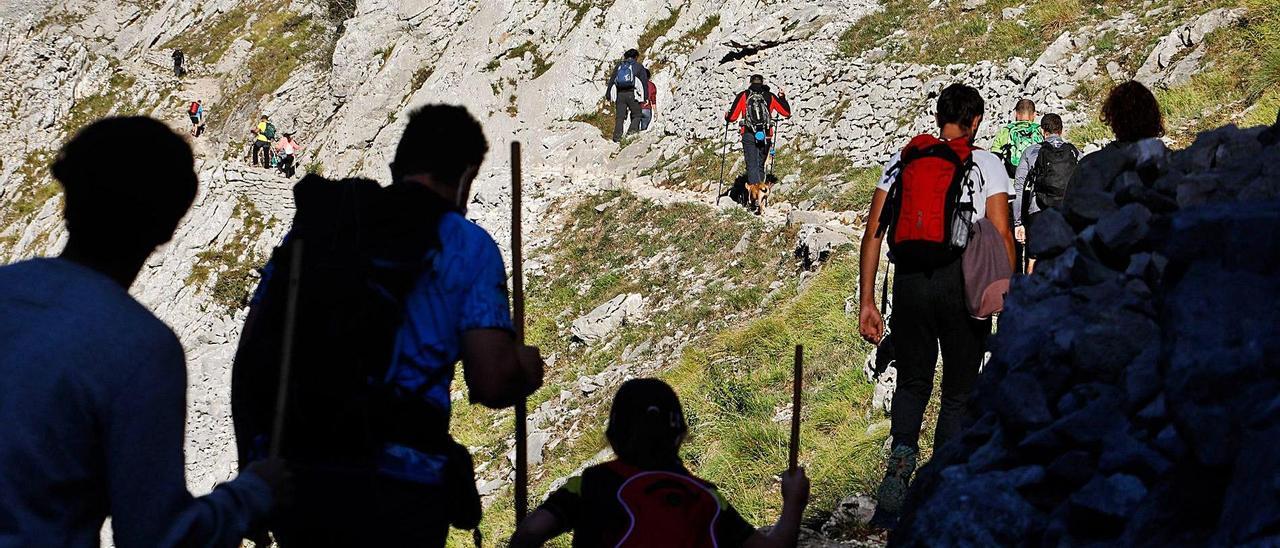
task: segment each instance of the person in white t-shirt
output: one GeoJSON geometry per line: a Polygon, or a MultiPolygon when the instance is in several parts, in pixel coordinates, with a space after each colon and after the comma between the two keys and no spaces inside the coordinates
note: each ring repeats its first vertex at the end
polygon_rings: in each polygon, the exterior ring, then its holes
{"type": "MultiPolygon", "coordinates": [[[[896,269],[893,290],[892,340],[898,378],[891,410],[892,451],[888,460],[886,476],[878,492],[877,509],[872,525],[892,529],[900,512],[919,451],[918,441],[925,408],[930,398],[939,346],[942,354],[943,376],[941,405],[934,442],[935,449],[959,433],[968,400],[979,371],[992,321],[972,318],[965,304],[964,281],[959,253],[941,255],[942,260],[924,266],[906,261],[904,253],[895,258],[896,269]]],[[[962,163],[965,155],[973,160],[960,194],[959,217],[971,224],[986,216],[1005,240],[1011,267],[1015,260],[1008,205],[1010,182],[1001,159],[992,153],[971,146],[983,118],[985,103],[976,89],[956,83],[942,91],[937,106],[938,134],[916,137],[904,151],[913,159],[926,149],[934,160],[929,169],[948,169],[938,159],[956,158],[951,162],[962,163]]],[[[884,321],[875,303],[875,281],[885,234],[881,233],[880,221],[905,153],[897,153],[889,160],[873,198],[860,252],[860,335],[869,342],[879,345],[885,334],[884,321]]],[[[918,212],[909,226],[895,227],[888,234],[904,234],[934,226],[934,231],[953,238],[943,242],[954,242],[957,231],[939,228],[949,223],[918,212]]],[[[961,242],[945,250],[963,249],[961,242]]],[[[934,210],[941,214],[942,204],[934,210]]]]}

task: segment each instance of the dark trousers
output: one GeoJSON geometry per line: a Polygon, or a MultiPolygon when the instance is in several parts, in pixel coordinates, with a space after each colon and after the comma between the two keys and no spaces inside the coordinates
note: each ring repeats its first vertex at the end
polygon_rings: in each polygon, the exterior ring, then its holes
{"type": "Polygon", "coordinates": [[[640,102],[635,98],[635,90],[617,90],[617,96],[615,104],[615,123],[613,137],[613,141],[617,142],[622,139],[624,123],[629,116],[629,124],[627,134],[640,133],[642,111],[640,102]]]}
{"type": "Polygon", "coordinates": [[[991,329],[991,321],[971,319],[965,304],[961,260],[945,267],[927,272],[898,272],[894,280],[891,325],[898,377],[891,410],[891,431],[894,446],[906,445],[917,450],[924,412],[931,395],[939,345],[942,353],[943,369],[941,405],[933,446],[938,449],[959,433],[969,409],[969,399],[984,355],[986,339],[991,329]]]}
{"type": "Polygon", "coordinates": [[[270,157],[271,153],[270,148],[270,143],[266,141],[254,140],[252,147],[252,162],[254,166],[258,165],[258,159],[259,153],[261,150],[262,158],[262,167],[270,167],[270,157]]]}
{"type": "Polygon", "coordinates": [[[755,184],[764,183],[766,178],[765,164],[767,159],[770,145],[769,140],[757,140],[755,133],[748,129],[743,132],[742,139],[743,150],[749,184],[755,184]]]}
{"type": "Polygon", "coordinates": [[[295,470],[295,495],[293,505],[278,512],[273,528],[280,546],[285,548],[323,546],[391,546],[444,547],[449,527],[446,508],[449,503],[441,488],[368,475],[360,476],[309,472],[305,470],[295,470]]]}
{"type": "Polygon", "coordinates": [[[292,178],[295,173],[294,155],[290,154],[283,154],[280,159],[277,167],[284,176],[292,178]]]}

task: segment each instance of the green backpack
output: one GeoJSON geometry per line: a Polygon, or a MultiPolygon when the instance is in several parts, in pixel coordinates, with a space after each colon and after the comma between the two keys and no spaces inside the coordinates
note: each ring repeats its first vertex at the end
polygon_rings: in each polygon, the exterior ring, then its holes
{"type": "Polygon", "coordinates": [[[1033,144],[1044,142],[1039,123],[1022,121],[1009,124],[1005,128],[1009,133],[1010,142],[1004,146],[1004,150],[1000,151],[1004,157],[1006,166],[1010,177],[1014,176],[1019,165],[1024,151],[1033,144]]]}
{"type": "Polygon", "coordinates": [[[263,135],[269,140],[275,141],[277,134],[277,130],[273,123],[268,122],[264,131],[263,135]]]}

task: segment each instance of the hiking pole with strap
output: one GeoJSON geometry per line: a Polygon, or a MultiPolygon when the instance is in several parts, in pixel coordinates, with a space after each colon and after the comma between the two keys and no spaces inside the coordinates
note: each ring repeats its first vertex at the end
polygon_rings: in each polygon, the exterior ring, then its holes
{"type": "Polygon", "coordinates": [[[792,411],[789,453],[789,471],[797,469],[798,465],[800,438],[800,425],[802,410],[801,400],[803,367],[803,345],[796,345],[794,358],[792,411]]]}
{"type": "MultiPolygon", "coordinates": [[[[512,194],[511,241],[513,314],[513,322],[518,348],[524,345],[524,326],[525,312],[524,305],[522,237],[522,205],[521,144],[513,140],[511,147],[512,194]]],[[[521,397],[515,408],[515,449],[516,453],[514,499],[516,525],[517,529],[527,514],[528,508],[527,404],[527,398],[521,397]]]]}
{"type": "Polygon", "coordinates": [[[288,280],[280,367],[275,410],[269,448],[269,458],[274,459],[280,457],[286,410],[296,321],[301,263],[303,248],[303,240],[297,239],[291,243],[289,276],[288,280]]]}

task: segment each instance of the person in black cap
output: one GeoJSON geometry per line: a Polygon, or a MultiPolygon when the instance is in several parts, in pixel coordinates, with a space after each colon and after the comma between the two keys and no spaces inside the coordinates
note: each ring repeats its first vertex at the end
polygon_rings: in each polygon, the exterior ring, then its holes
{"type": "Polygon", "coordinates": [[[643,112],[642,105],[648,85],[649,71],[638,61],[639,53],[635,48],[624,52],[624,57],[610,74],[605,94],[605,100],[615,102],[615,124],[612,138],[613,142],[620,142],[623,134],[624,122],[629,114],[630,119],[627,134],[635,134],[641,130],[643,112]],[[611,93],[616,89],[616,97],[611,93]]]}

